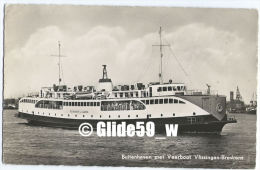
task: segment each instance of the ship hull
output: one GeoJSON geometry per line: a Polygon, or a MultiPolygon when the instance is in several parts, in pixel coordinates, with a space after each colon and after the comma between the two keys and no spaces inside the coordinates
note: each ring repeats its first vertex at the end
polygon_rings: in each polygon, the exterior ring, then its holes
{"type": "MultiPolygon", "coordinates": [[[[165,124],[178,124],[178,133],[209,133],[220,134],[225,124],[230,123],[236,123],[236,121],[234,120],[230,120],[218,121],[218,120],[196,123],[187,123],[184,121],[188,118],[185,117],[181,118],[158,118],[136,119],[126,119],[116,120],[98,119],[100,120],[94,119],[69,119],[59,118],[44,116],[35,115],[19,112],[17,116],[24,119],[27,119],[29,125],[38,126],[43,126],[56,127],[68,129],[78,129],[81,123],[85,123],[86,122],[91,124],[94,128],[95,130],[95,126],[99,121],[108,122],[115,122],[118,124],[122,122],[126,122],[126,124],[134,124],[137,122],[146,122],[151,121],[155,123],[155,128],[156,132],[161,133],[166,133],[165,124]]],[[[211,119],[211,117],[204,116],[205,119],[211,119]]]]}
{"type": "Polygon", "coordinates": [[[245,113],[252,114],[256,114],[256,110],[250,110],[245,113]]]}

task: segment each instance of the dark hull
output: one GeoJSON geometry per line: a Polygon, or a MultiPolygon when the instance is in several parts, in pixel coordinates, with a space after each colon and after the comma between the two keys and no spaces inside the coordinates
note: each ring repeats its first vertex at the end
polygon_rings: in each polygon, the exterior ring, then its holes
{"type": "Polygon", "coordinates": [[[256,114],[256,110],[249,110],[251,111],[247,111],[246,113],[251,114],[256,114]]]}
{"type": "Polygon", "coordinates": [[[204,117],[205,122],[193,123],[187,123],[186,121],[187,117],[181,118],[156,118],[140,119],[136,119],[114,120],[105,120],[75,119],[71,119],[57,118],[44,116],[34,115],[19,112],[17,116],[21,118],[27,119],[29,124],[31,125],[38,126],[43,126],[56,127],[70,129],[78,129],[79,125],[86,122],[91,124],[94,128],[95,129],[95,125],[100,121],[106,122],[107,121],[112,121],[117,123],[126,122],[126,124],[134,124],[138,121],[145,122],[151,121],[155,123],[155,128],[156,132],[163,133],[165,133],[165,124],[177,124],[179,125],[178,129],[178,133],[220,133],[225,124],[230,123],[236,123],[236,120],[230,120],[220,121],[216,120],[211,116],[201,116],[204,117]]]}

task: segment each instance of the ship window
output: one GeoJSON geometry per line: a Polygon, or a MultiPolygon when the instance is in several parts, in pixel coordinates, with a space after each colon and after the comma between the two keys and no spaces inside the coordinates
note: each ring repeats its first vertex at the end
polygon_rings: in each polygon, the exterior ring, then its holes
{"type": "Polygon", "coordinates": [[[150,100],[150,104],[154,104],[154,100],[150,100]]]}
{"type": "Polygon", "coordinates": [[[193,115],[196,115],[195,111],[194,113],[193,111],[193,115]]]}
{"type": "Polygon", "coordinates": [[[117,93],[114,93],[114,96],[117,97],[117,93]]]}
{"type": "Polygon", "coordinates": [[[138,115],[135,116],[138,117],[138,115]]]}
{"type": "Polygon", "coordinates": [[[120,118],[120,115],[118,115],[118,118],[120,118]]]}
{"type": "Polygon", "coordinates": [[[141,102],[145,103],[145,100],[141,100],[141,102]]]}
{"type": "Polygon", "coordinates": [[[177,86],[177,90],[180,91],[180,86],[177,86]]]}
{"type": "Polygon", "coordinates": [[[130,118],[130,115],[127,116],[130,118]]]}
{"type": "Polygon", "coordinates": [[[136,97],[138,97],[138,92],[136,92],[136,97]]]}
{"type": "Polygon", "coordinates": [[[173,86],[173,91],[176,91],[176,86],[173,86]]]}
{"type": "Polygon", "coordinates": [[[94,106],[96,106],[96,102],[94,102],[94,106]]]}
{"type": "Polygon", "coordinates": [[[133,92],[130,92],[130,96],[133,97],[133,92]]]}
{"type": "Polygon", "coordinates": [[[173,103],[173,99],[171,97],[169,100],[169,103],[173,103]]]}
{"type": "Polygon", "coordinates": [[[197,122],[197,121],[196,117],[188,117],[187,119],[188,123],[192,124],[197,122]]]}
{"type": "Polygon", "coordinates": [[[161,92],[162,91],[162,87],[158,87],[157,90],[157,92],[161,92]]]}
{"type": "Polygon", "coordinates": [[[73,106],[76,104],[74,102],[70,102],[72,103],[72,107],[73,106]]]}
{"type": "Polygon", "coordinates": [[[120,97],[123,97],[123,93],[120,93],[120,97]]]}
{"type": "Polygon", "coordinates": [[[87,106],[89,106],[89,102],[87,102],[87,106]]]}
{"type": "Polygon", "coordinates": [[[102,117],[100,114],[100,119],[102,117]]]}
{"type": "Polygon", "coordinates": [[[178,100],[176,99],[174,99],[174,103],[178,103],[178,100]]]}
{"type": "Polygon", "coordinates": [[[172,91],[172,87],[170,86],[168,86],[168,91],[172,91]]]}
{"type": "Polygon", "coordinates": [[[149,100],[146,100],[146,104],[149,104],[149,100]]]}
{"type": "Polygon", "coordinates": [[[76,117],[77,117],[76,113],[75,116],[76,117]]]}
{"type": "Polygon", "coordinates": [[[158,104],[158,101],[160,100],[156,99],[155,100],[155,104],[158,104]]]}
{"type": "Polygon", "coordinates": [[[83,105],[86,106],[86,102],[85,101],[83,105]]]}
{"type": "Polygon", "coordinates": [[[35,106],[36,108],[40,108],[53,109],[62,109],[63,107],[63,102],[61,101],[52,101],[46,100],[42,100],[38,102],[35,106]]]}
{"type": "Polygon", "coordinates": [[[168,103],[168,99],[164,99],[164,104],[167,104],[168,103]]]}
{"type": "Polygon", "coordinates": [[[159,99],[159,104],[163,104],[163,99],[159,99]]]}
{"type": "Polygon", "coordinates": [[[163,91],[167,91],[167,87],[163,87],[163,91]]]}
{"type": "Polygon", "coordinates": [[[93,115],[90,116],[93,117],[93,115]]]}
{"type": "Polygon", "coordinates": [[[85,117],[85,115],[82,116],[85,117]]]}
{"type": "Polygon", "coordinates": [[[69,106],[71,106],[71,102],[69,102],[69,106]]]}
{"type": "Polygon", "coordinates": [[[100,106],[100,102],[97,102],[97,106],[100,106]]]}
{"type": "Polygon", "coordinates": [[[84,105],[82,101],[81,104],[82,107],[84,105]]]}
{"type": "Polygon", "coordinates": [[[105,111],[122,110],[143,110],[145,109],[145,105],[142,103],[138,101],[132,100],[128,100],[124,101],[102,101],[101,104],[101,111],[105,111]]]}
{"type": "Polygon", "coordinates": [[[70,115],[71,114],[68,114],[68,118],[70,115]]]}
{"type": "Polygon", "coordinates": [[[60,115],[63,116],[63,114],[60,115]]]}
{"type": "Polygon", "coordinates": [[[161,118],[163,115],[164,114],[161,114],[161,118]]]}
{"type": "Polygon", "coordinates": [[[125,97],[129,97],[129,94],[127,93],[125,93],[125,97]]]}
{"type": "Polygon", "coordinates": [[[175,116],[175,113],[173,113],[173,116],[175,116]]]}
{"type": "Polygon", "coordinates": [[[90,106],[93,106],[93,102],[90,102],[90,106]]]}
{"type": "Polygon", "coordinates": [[[180,99],[179,102],[181,104],[185,104],[185,102],[181,101],[180,99]]]}

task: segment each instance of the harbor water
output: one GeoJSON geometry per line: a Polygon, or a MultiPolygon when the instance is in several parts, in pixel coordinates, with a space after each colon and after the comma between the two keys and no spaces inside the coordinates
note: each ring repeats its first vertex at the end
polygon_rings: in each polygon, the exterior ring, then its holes
{"type": "Polygon", "coordinates": [[[205,168],[236,168],[243,169],[255,167],[256,147],[256,115],[244,114],[229,114],[234,115],[238,122],[233,124],[228,124],[224,126],[221,135],[205,135],[194,134],[180,135],[176,137],[167,137],[166,139],[164,134],[157,134],[153,137],[99,137],[94,133],[88,137],[81,136],[77,130],[72,130],[57,128],[34,126],[26,125],[27,121],[14,116],[17,110],[3,110],[3,163],[8,164],[45,165],[56,165],[113,166],[146,167],[205,168]],[[217,159],[218,156],[223,159],[217,159]]]}

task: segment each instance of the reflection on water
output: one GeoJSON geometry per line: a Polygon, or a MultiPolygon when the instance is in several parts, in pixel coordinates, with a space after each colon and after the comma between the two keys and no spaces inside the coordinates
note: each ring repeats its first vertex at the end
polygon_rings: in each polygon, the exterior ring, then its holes
{"type": "Polygon", "coordinates": [[[38,164],[61,165],[80,165],[119,166],[137,166],[160,167],[209,168],[255,168],[256,142],[256,115],[240,114],[235,115],[238,121],[236,124],[229,124],[225,126],[221,135],[204,135],[192,134],[169,138],[164,138],[165,135],[156,134],[156,136],[151,138],[147,137],[126,137],[122,138],[118,137],[98,137],[95,133],[88,137],[80,136],[77,130],[69,130],[65,129],[35,126],[28,126],[24,120],[14,117],[16,110],[5,110],[3,113],[3,157],[4,163],[13,164],[38,164]],[[224,155],[229,157],[234,156],[239,157],[243,157],[243,160],[215,160],[195,159],[194,155],[209,156],[219,156],[224,155]],[[125,156],[152,156],[152,159],[121,159],[125,156]],[[191,159],[184,159],[180,160],[172,159],[168,159],[169,154],[175,156],[191,156],[191,159]]]}

